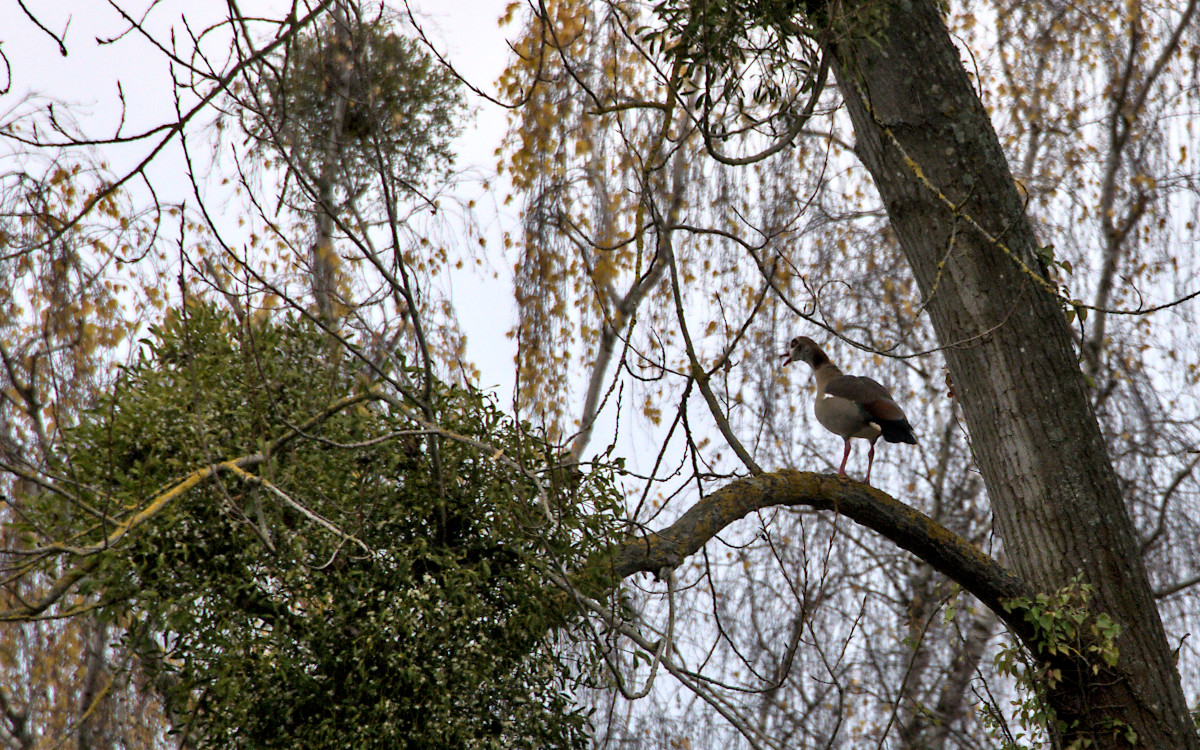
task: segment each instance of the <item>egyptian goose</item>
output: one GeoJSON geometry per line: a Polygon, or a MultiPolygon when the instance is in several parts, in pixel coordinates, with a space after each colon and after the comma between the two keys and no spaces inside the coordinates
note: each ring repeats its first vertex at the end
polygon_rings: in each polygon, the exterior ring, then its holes
{"type": "Polygon", "coordinates": [[[804,361],[813,368],[816,382],[814,413],[818,422],[828,430],[842,437],[844,442],[844,452],[838,475],[845,475],[845,467],[851,448],[850,437],[870,440],[866,481],[869,485],[875,442],[881,435],[887,442],[917,444],[911,425],[886,388],[869,377],[844,375],[815,342],[807,337],[796,337],[791,340],[788,351],[781,355],[786,365],[796,361],[804,361]]]}

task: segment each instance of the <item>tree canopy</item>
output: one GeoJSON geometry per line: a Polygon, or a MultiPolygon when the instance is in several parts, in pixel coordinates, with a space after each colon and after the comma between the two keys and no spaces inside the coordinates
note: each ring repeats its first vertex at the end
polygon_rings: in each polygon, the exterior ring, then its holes
{"type": "MultiPolygon", "coordinates": [[[[0,225],[0,747],[224,747],[228,746],[924,748],[1196,746],[1198,518],[1197,186],[1197,3],[1144,0],[1088,6],[1026,0],[733,2],[548,0],[499,8],[507,63],[494,85],[471,74],[457,45],[478,17],[442,24],[411,5],[333,0],[195,10],[163,1],[140,10],[121,3],[84,35],[62,9],[22,8],[12,19],[69,66],[85,54],[168,73],[118,76],[103,119],[48,88],[13,105],[0,121],[5,146],[0,225]],[[922,441],[911,451],[881,444],[868,488],[861,448],[836,478],[838,441],[815,422],[808,370],[778,364],[785,342],[799,333],[816,339],[844,369],[887,384],[922,441]],[[506,112],[494,167],[454,170],[470,110],[506,112]]],[[[0,51],[14,86],[39,58],[10,44],[0,51]]]]}
{"type": "MultiPolygon", "coordinates": [[[[169,715],[189,745],[220,747],[269,747],[301,738],[308,747],[572,747],[582,743],[584,718],[567,690],[589,671],[586,644],[569,649],[570,617],[560,601],[545,594],[544,568],[570,570],[607,541],[617,506],[604,472],[594,472],[570,488],[547,488],[541,478],[555,462],[554,448],[505,416],[477,392],[439,385],[433,390],[437,426],[365,389],[352,359],[331,356],[319,327],[293,317],[246,326],[202,303],[170,312],[108,392],[63,435],[57,490],[27,505],[18,535],[53,528],[90,569],[70,601],[93,602],[99,617],[124,631],[124,644],[162,695],[169,715]]],[[[64,550],[47,549],[24,562],[28,568],[60,569],[64,550]]]]}

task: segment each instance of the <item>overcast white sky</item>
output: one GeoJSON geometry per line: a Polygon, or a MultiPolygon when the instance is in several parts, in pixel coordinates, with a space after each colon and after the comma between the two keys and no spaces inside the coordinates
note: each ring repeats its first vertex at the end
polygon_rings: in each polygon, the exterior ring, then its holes
{"type": "MultiPolygon", "coordinates": [[[[132,34],[107,47],[96,42],[120,34],[128,26],[107,3],[85,0],[25,2],[40,22],[64,40],[68,54],[62,57],[55,41],[36,27],[22,11],[17,0],[0,0],[0,42],[11,66],[11,89],[3,98],[5,112],[27,93],[39,93],[83,108],[87,127],[96,134],[113,131],[121,117],[116,83],[120,81],[127,104],[125,133],[170,115],[172,102],[164,97],[170,90],[170,72],[162,54],[147,41],[132,34]]],[[[505,64],[509,52],[504,34],[497,23],[508,0],[413,0],[412,7],[422,19],[426,31],[450,57],[459,71],[476,86],[489,91],[505,64]]],[[[186,18],[192,29],[199,30],[223,14],[225,2],[191,2],[163,0],[145,20],[159,41],[166,42],[171,26],[181,30],[181,18],[186,18]]],[[[465,137],[460,149],[463,162],[493,165],[493,150],[503,130],[504,116],[499,107],[479,105],[477,125],[465,137]]],[[[279,1],[250,2],[241,3],[248,13],[259,7],[287,7],[279,1]]],[[[147,0],[119,3],[126,8],[149,4],[147,0]]]]}
{"type": "MultiPolygon", "coordinates": [[[[65,41],[67,56],[60,54],[57,43],[29,20],[16,0],[0,0],[0,43],[12,69],[10,92],[0,99],[0,119],[7,121],[28,95],[37,95],[61,102],[78,116],[81,129],[92,138],[112,137],[119,129],[125,136],[174,119],[170,68],[162,53],[146,40],[132,33],[107,46],[96,41],[120,35],[129,26],[109,4],[92,0],[71,0],[67,2],[25,1],[37,20],[65,41]],[[122,126],[121,94],[126,102],[122,126]]],[[[473,85],[489,92],[506,64],[509,52],[504,34],[516,32],[510,27],[502,31],[497,24],[508,0],[416,0],[412,4],[429,36],[473,85]]],[[[469,356],[481,366],[484,387],[496,386],[501,403],[507,403],[511,393],[515,347],[504,335],[514,323],[509,263],[496,254],[491,268],[501,276],[497,281],[460,274],[453,281],[464,329],[469,333],[469,356]]],[[[474,116],[456,145],[457,166],[487,179],[495,173],[495,153],[507,124],[504,110],[468,93],[474,116]]],[[[158,41],[166,44],[172,26],[181,34],[183,17],[194,31],[225,15],[225,2],[164,0],[146,18],[158,41]]],[[[173,144],[156,158],[148,173],[161,200],[174,203],[191,197],[180,150],[173,144]]],[[[477,200],[494,254],[501,248],[501,223],[510,223],[515,212],[511,208],[507,218],[489,215],[489,209],[503,199],[502,188],[491,180],[494,202],[484,195],[478,181],[463,188],[477,200]]],[[[158,143],[156,138],[118,147],[102,147],[112,172],[119,174],[137,164],[158,143]]],[[[260,8],[287,8],[286,2],[243,0],[240,7],[250,15],[260,8]]],[[[126,10],[150,5],[149,0],[120,1],[126,10]]],[[[182,38],[180,47],[189,50],[191,42],[182,38]]]]}

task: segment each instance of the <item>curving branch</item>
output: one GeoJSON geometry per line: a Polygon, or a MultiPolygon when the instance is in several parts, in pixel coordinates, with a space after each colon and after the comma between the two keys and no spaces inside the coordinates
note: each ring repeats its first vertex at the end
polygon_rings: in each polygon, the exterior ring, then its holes
{"type": "MultiPolygon", "coordinates": [[[[1094,645],[1077,649],[1056,647],[1038,612],[1048,599],[984,552],[933,519],[875,488],[840,476],[783,470],[734,481],[701,499],[669,527],[619,544],[585,570],[592,573],[607,566],[610,586],[635,573],[650,572],[660,576],[673,570],[731,523],[764,508],[802,506],[834,512],[875,531],[914,554],[958,584],[988,607],[1043,668],[1077,685],[1091,679],[1095,684],[1128,689],[1136,677],[1128,668],[1107,663],[1094,645]]],[[[1047,694],[1047,703],[1068,726],[1086,728],[1092,704],[1076,702],[1072,695],[1047,694]]]]}
{"type": "Polygon", "coordinates": [[[56,34],[48,28],[30,11],[22,0],[18,0],[18,5],[29,20],[54,41],[61,56],[66,57],[68,53],[64,40],[66,35],[66,31],[70,24],[70,16],[61,35],[56,34]]]}
{"type": "Polygon", "coordinates": [[[734,481],[701,499],[667,528],[627,541],[610,553],[611,572],[619,579],[643,572],[658,574],[662,570],[675,568],[730,524],[758,510],[773,507],[803,507],[833,511],[875,531],[914,554],[963,587],[993,611],[1023,642],[1036,648],[1037,636],[1019,609],[1009,610],[1004,603],[1017,598],[1032,598],[1036,592],[997,561],[928,516],[873,487],[842,477],[787,469],[734,481]]]}

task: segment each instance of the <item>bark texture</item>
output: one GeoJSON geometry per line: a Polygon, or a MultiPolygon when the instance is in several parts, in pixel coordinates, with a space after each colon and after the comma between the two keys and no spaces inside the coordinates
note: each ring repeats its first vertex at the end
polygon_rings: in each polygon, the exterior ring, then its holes
{"type": "Polygon", "coordinates": [[[1040,591],[1056,591],[1078,574],[1095,587],[1094,607],[1122,625],[1117,679],[1103,681],[1078,673],[1051,691],[1051,703],[1070,727],[1063,738],[1088,737],[1100,747],[1127,747],[1104,723],[1121,722],[1137,731],[1139,747],[1199,748],[1137,545],[1084,383],[1060,303],[1038,277],[1037,244],[992,125],[932,0],[890,0],[866,5],[809,7],[811,17],[833,24],[835,72],[856,132],[858,154],[871,172],[899,241],[925,297],[972,437],[972,450],[987,485],[997,527],[1016,573],[1040,591]]]}

